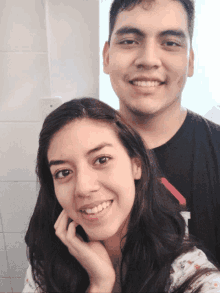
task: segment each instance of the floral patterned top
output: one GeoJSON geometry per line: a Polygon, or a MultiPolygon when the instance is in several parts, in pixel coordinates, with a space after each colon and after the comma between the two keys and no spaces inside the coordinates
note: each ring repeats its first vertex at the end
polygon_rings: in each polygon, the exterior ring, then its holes
{"type": "MultiPolygon", "coordinates": [[[[172,263],[170,275],[170,283],[168,293],[172,293],[175,287],[177,287],[182,284],[186,279],[194,274],[197,270],[205,268],[217,268],[210,262],[209,262],[204,252],[194,246],[194,250],[180,256],[172,263]]],[[[197,288],[202,284],[201,293],[220,293],[220,271],[218,272],[208,273],[200,277],[189,290],[188,290],[183,293],[190,293],[197,288]]]]}
{"type": "MultiPolygon", "coordinates": [[[[204,268],[217,268],[210,262],[209,262],[204,252],[195,247],[194,250],[189,252],[185,254],[180,255],[173,263],[171,267],[171,273],[169,282],[167,292],[172,293],[175,287],[177,287],[183,283],[187,278],[195,273],[197,269],[204,268]]],[[[220,293],[220,272],[208,273],[200,277],[195,283],[192,288],[183,293],[191,293],[193,289],[199,287],[202,283],[203,286],[200,293],[220,293]]],[[[22,293],[40,293],[42,292],[38,289],[33,280],[31,271],[31,267],[29,264],[26,274],[24,288],[22,293]]]]}

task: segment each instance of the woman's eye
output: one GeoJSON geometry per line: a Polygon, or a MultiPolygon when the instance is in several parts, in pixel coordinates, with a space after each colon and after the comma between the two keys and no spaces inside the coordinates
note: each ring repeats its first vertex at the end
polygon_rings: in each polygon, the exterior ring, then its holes
{"type": "Polygon", "coordinates": [[[54,177],[57,179],[62,179],[66,177],[70,174],[70,171],[68,170],[60,170],[62,171],[58,171],[55,175],[54,177]]]}
{"type": "Polygon", "coordinates": [[[96,164],[100,165],[106,163],[110,158],[105,156],[99,158],[95,161],[95,165],[96,164]]]}

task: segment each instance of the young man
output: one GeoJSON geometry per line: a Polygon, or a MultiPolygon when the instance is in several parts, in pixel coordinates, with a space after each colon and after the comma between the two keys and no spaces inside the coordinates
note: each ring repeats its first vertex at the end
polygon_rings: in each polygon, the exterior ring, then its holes
{"type": "Polygon", "coordinates": [[[187,207],[191,213],[191,219],[189,223],[189,232],[202,240],[204,245],[220,263],[220,126],[206,120],[202,117],[185,109],[181,105],[181,96],[187,77],[192,77],[194,70],[194,55],[192,47],[192,41],[194,21],[194,0],[188,0],[115,0],[112,5],[110,13],[110,31],[109,40],[105,44],[103,52],[104,72],[110,75],[112,86],[120,100],[120,112],[141,135],[149,148],[153,149],[163,174],[162,182],[183,205],[186,201],[187,207]]]}

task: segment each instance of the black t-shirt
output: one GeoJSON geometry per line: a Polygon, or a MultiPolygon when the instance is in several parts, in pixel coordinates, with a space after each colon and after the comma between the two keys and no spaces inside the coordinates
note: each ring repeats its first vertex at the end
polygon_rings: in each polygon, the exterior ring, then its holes
{"type": "Polygon", "coordinates": [[[189,220],[189,233],[202,240],[205,247],[210,250],[220,264],[220,125],[215,124],[196,114],[188,110],[187,116],[182,126],[172,138],[165,144],[152,150],[156,156],[164,177],[185,197],[186,201],[187,207],[191,214],[191,220],[189,220]]]}

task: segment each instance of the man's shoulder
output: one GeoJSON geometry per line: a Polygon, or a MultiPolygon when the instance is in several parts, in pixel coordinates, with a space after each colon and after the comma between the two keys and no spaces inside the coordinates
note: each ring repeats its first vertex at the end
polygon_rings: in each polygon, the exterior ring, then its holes
{"type": "Polygon", "coordinates": [[[190,110],[188,110],[188,114],[187,117],[190,121],[191,124],[192,122],[196,130],[201,132],[201,131],[205,132],[213,137],[213,136],[217,138],[216,139],[220,141],[220,125],[215,123],[204,117],[190,110]]]}

